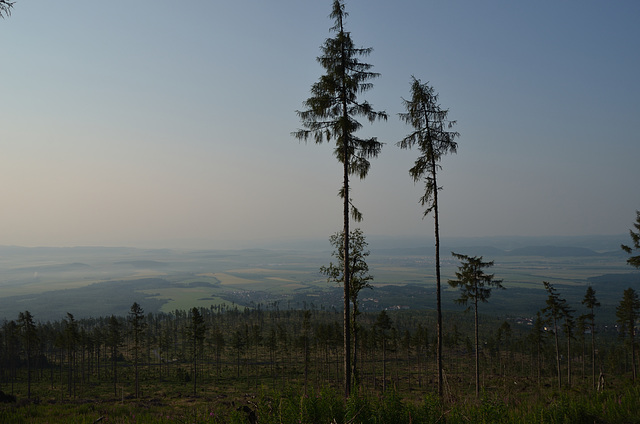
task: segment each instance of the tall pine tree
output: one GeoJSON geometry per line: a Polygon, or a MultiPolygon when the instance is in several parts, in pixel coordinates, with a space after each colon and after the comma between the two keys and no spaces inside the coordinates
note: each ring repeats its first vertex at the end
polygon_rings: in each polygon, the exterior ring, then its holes
{"type": "Polygon", "coordinates": [[[595,295],[596,293],[592,286],[588,286],[582,304],[589,309],[589,314],[583,314],[584,320],[588,322],[591,334],[591,351],[592,373],[592,382],[594,389],[596,386],[595,368],[596,360],[595,337],[595,316],[594,309],[601,306],[595,295]]]}
{"type": "Polygon", "coordinates": [[[37,331],[33,316],[29,311],[19,313],[18,323],[20,327],[22,340],[23,340],[23,346],[25,353],[27,364],[27,398],[31,399],[31,381],[32,359],[34,349],[38,341],[37,331]]]}
{"type": "Polygon", "coordinates": [[[572,312],[564,298],[561,298],[557,290],[551,283],[544,281],[543,283],[545,290],[549,293],[545,304],[547,305],[542,311],[547,317],[553,329],[552,330],[554,335],[557,373],[558,387],[560,389],[562,385],[561,375],[560,360],[559,342],[558,338],[559,328],[561,325],[560,321],[569,317],[572,312]]]}
{"type": "Polygon", "coordinates": [[[144,316],[144,312],[141,306],[136,302],[134,302],[131,307],[128,315],[128,319],[130,326],[130,330],[133,341],[134,368],[135,378],[135,397],[140,398],[139,371],[139,365],[142,348],[143,331],[145,327],[144,316]]]}
{"type": "Polygon", "coordinates": [[[434,218],[435,238],[437,325],[437,344],[438,394],[443,397],[443,375],[442,352],[443,334],[441,296],[439,215],[438,193],[437,172],[441,169],[440,162],[444,155],[457,152],[457,144],[454,140],[460,135],[456,132],[450,130],[457,122],[448,120],[448,109],[442,109],[438,102],[438,95],[428,83],[422,84],[420,80],[412,76],[411,93],[411,100],[402,99],[407,112],[399,114],[401,119],[412,127],[413,131],[398,143],[399,147],[407,150],[417,144],[420,154],[409,172],[415,183],[424,179],[425,185],[425,192],[420,200],[422,205],[426,207],[424,217],[433,212],[434,218]]]}
{"type": "Polygon", "coordinates": [[[188,328],[188,332],[190,339],[190,347],[193,363],[193,395],[197,396],[198,363],[197,365],[198,353],[202,351],[202,347],[205,337],[206,327],[204,318],[197,307],[193,307],[191,310],[191,321],[188,328]]]}
{"type": "Polygon", "coordinates": [[[121,330],[121,326],[117,318],[112,314],[108,322],[106,343],[110,350],[113,384],[114,396],[117,396],[117,384],[118,380],[117,369],[117,364],[119,353],[119,348],[123,342],[123,336],[121,330]]]}
{"type": "MultiPolygon", "coordinates": [[[[372,288],[370,282],[374,279],[369,273],[369,267],[365,259],[370,255],[370,251],[366,249],[368,244],[364,235],[361,229],[357,228],[351,233],[349,242],[350,250],[349,260],[351,261],[349,268],[351,275],[349,276],[351,305],[351,326],[353,342],[352,361],[352,378],[354,381],[354,386],[358,385],[359,379],[357,366],[358,348],[358,339],[359,325],[356,320],[360,313],[358,305],[358,299],[360,291],[364,288],[372,288]]],[[[344,281],[343,270],[344,272],[344,252],[341,247],[343,242],[343,234],[339,232],[330,237],[330,243],[336,249],[332,254],[339,262],[335,265],[331,262],[328,267],[324,266],[320,268],[320,272],[328,277],[328,281],[340,283],[344,281]]]]}
{"type": "Polygon", "coordinates": [[[633,242],[631,246],[626,245],[622,244],[621,247],[624,251],[631,256],[626,260],[628,264],[637,268],[640,269],[640,254],[633,256],[634,251],[635,249],[636,253],[640,252],[640,211],[636,211],[636,221],[633,225],[637,231],[629,230],[630,236],[633,242]]]}
{"type": "Polygon", "coordinates": [[[375,111],[369,103],[358,99],[358,95],[372,88],[371,80],[380,75],[371,71],[372,65],[361,62],[359,58],[369,56],[372,48],[356,48],[350,33],[345,30],[344,20],[348,15],[342,0],[334,0],[330,17],[335,23],[330,31],[335,32],[335,37],[327,39],[321,47],[322,54],[317,59],[326,72],[311,88],[311,96],[304,103],[305,110],[297,111],[304,128],[292,133],[297,139],[306,141],[310,138],[319,144],[325,142],[335,142],[334,154],[343,166],[343,183],[339,193],[343,201],[343,210],[344,292],[343,298],[344,306],[343,328],[344,334],[344,389],[345,397],[349,397],[351,386],[350,316],[349,249],[349,237],[350,213],[357,222],[362,219],[360,212],[351,204],[350,193],[350,176],[355,175],[364,180],[370,168],[370,159],[377,157],[383,145],[375,137],[359,138],[356,133],[362,126],[356,117],[364,117],[371,122],[382,119],[387,120],[387,113],[375,111]]]}
{"type": "MultiPolygon", "coordinates": [[[[471,301],[474,312],[475,336],[475,375],[476,397],[479,397],[479,389],[480,385],[479,372],[479,330],[478,307],[479,302],[487,302],[491,294],[492,288],[503,289],[502,280],[494,279],[494,274],[485,274],[484,269],[494,266],[494,261],[484,262],[482,256],[478,257],[472,257],[451,252],[453,256],[461,261],[460,270],[455,273],[457,279],[447,281],[451,286],[460,288],[460,297],[454,301],[460,304],[466,305],[471,301]]],[[[470,305],[467,310],[471,309],[470,305]]]]}
{"type": "Polygon", "coordinates": [[[620,331],[622,335],[627,337],[631,352],[632,379],[635,383],[636,377],[637,379],[636,357],[635,329],[636,323],[640,317],[640,299],[634,288],[628,288],[623,293],[623,297],[616,309],[616,315],[618,324],[620,324],[620,331]]]}

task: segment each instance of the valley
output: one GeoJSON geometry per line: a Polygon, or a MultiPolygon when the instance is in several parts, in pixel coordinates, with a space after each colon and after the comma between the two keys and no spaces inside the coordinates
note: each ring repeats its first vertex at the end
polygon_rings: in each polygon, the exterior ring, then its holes
{"type": "MultiPolygon", "coordinates": [[[[39,320],[57,320],[69,312],[80,318],[94,316],[125,315],[133,301],[139,302],[145,310],[153,313],[223,305],[229,308],[328,309],[341,308],[341,289],[319,273],[320,266],[329,264],[331,258],[329,249],[320,249],[317,243],[306,248],[281,246],[271,249],[264,248],[225,250],[145,249],[106,247],[42,248],[0,247],[0,318],[13,319],[21,311],[28,310],[39,320]]],[[[504,281],[507,290],[495,292],[483,309],[485,313],[503,316],[532,315],[544,305],[543,281],[553,282],[570,304],[578,306],[587,285],[593,285],[603,305],[602,311],[604,320],[614,321],[615,307],[624,289],[640,281],[640,274],[627,265],[624,252],[615,250],[615,242],[604,238],[599,241],[530,239],[519,240],[451,240],[442,250],[443,301],[445,310],[460,310],[453,302],[458,293],[445,283],[452,277],[459,263],[445,252],[454,251],[495,261],[491,272],[504,281]]],[[[389,309],[431,309],[435,307],[435,284],[433,250],[429,239],[396,241],[373,239],[370,246],[369,266],[373,277],[373,289],[361,292],[362,311],[389,309]]]]}

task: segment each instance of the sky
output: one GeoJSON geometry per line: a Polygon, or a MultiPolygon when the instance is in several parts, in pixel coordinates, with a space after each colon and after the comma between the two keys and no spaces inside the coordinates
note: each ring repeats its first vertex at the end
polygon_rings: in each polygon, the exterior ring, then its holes
{"type": "MultiPolygon", "coordinates": [[[[341,167],[332,153],[333,145],[298,142],[290,133],[302,127],[296,113],[323,71],[316,61],[322,42],[331,35],[331,0],[228,1],[113,0],[108,2],[17,0],[11,16],[0,20],[0,245],[43,246],[250,247],[254,241],[324,238],[341,229],[341,167]]],[[[366,60],[379,75],[372,89],[359,98],[388,113],[389,121],[364,125],[360,136],[375,136],[386,144],[365,180],[353,182],[352,198],[365,217],[358,225],[366,235],[433,236],[432,216],[424,218],[419,199],[425,188],[407,174],[418,153],[399,149],[395,144],[412,130],[396,117],[409,93],[411,75],[432,85],[460,134],[457,154],[442,159],[440,203],[441,234],[448,237],[523,236],[626,234],[640,208],[640,78],[640,1],[500,1],[348,0],[346,26],[357,46],[374,48],[366,60]]]]}

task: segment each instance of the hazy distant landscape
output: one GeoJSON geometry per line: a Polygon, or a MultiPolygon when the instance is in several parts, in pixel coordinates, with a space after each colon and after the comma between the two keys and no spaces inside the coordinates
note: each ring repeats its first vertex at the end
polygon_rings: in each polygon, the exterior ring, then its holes
{"type": "MultiPolygon", "coordinates": [[[[318,269],[331,260],[328,242],[311,240],[276,244],[271,248],[223,250],[145,249],[101,247],[47,248],[0,247],[0,318],[13,319],[22,311],[29,310],[38,321],[58,320],[70,312],[79,318],[126,314],[134,301],[140,303],[145,311],[155,313],[224,304],[237,308],[328,309],[341,307],[341,288],[327,282],[318,269]]],[[[559,238],[486,238],[445,240],[443,251],[443,279],[451,278],[459,263],[450,256],[449,251],[480,256],[496,262],[492,272],[504,281],[506,291],[495,291],[488,304],[482,307],[483,312],[503,316],[533,315],[543,306],[546,295],[542,288],[542,281],[551,281],[571,304],[578,306],[587,285],[593,285],[603,305],[602,320],[614,321],[615,307],[624,289],[640,282],[640,274],[630,269],[618,244],[626,240],[622,236],[607,236],[559,238]]],[[[362,311],[372,311],[386,309],[430,309],[435,307],[435,287],[432,240],[428,238],[396,238],[372,237],[370,244],[370,263],[374,289],[362,292],[362,311]]],[[[453,302],[458,292],[444,285],[444,310],[460,310],[453,302]]]]}

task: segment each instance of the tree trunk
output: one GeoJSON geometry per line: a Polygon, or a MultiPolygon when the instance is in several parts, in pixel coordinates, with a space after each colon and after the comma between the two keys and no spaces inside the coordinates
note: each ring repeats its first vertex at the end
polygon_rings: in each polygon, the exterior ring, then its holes
{"type": "Polygon", "coordinates": [[[586,341],[583,333],[581,336],[582,347],[581,356],[582,376],[582,380],[585,380],[586,376],[586,341]]]}
{"type": "Polygon", "coordinates": [[[474,313],[475,333],[475,386],[476,398],[479,398],[479,388],[480,384],[479,375],[479,337],[478,332],[479,334],[478,319],[478,301],[476,296],[475,303],[474,313]]]}
{"type": "Polygon", "coordinates": [[[591,357],[592,361],[592,387],[595,388],[596,386],[596,366],[595,339],[595,327],[592,323],[591,329],[592,353],[591,357]]]}
{"type": "Polygon", "coordinates": [[[538,386],[540,386],[541,380],[541,372],[542,368],[541,359],[541,343],[539,340],[537,343],[537,376],[538,386]]]}
{"type": "Polygon", "coordinates": [[[194,357],[193,358],[193,393],[195,397],[197,394],[197,350],[196,352],[197,347],[196,343],[194,340],[193,353],[194,357]]]}
{"type": "Polygon", "coordinates": [[[568,387],[571,387],[571,346],[570,339],[571,339],[570,335],[567,335],[567,383],[568,387]]]}
{"type": "Polygon", "coordinates": [[[636,370],[636,352],[634,336],[635,330],[635,319],[630,322],[629,327],[630,325],[630,338],[632,355],[631,356],[632,374],[632,378],[633,382],[635,382],[637,377],[636,370]]]}
{"type": "Polygon", "coordinates": [[[438,373],[438,396],[442,399],[444,395],[443,380],[442,346],[442,326],[441,287],[440,262],[439,220],[438,207],[438,189],[435,170],[436,170],[435,158],[431,155],[432,176],[435,188],[434,193],[434,222],[435,244],[436,276],[437,320],[437,341],[436,358],[438,373]]]}
{"type": "Polygon", "coordinates": [[[304,395],[307,396],[308,380],[309,357],[309,340],[307,335],[305,333],[304,338],[303,354],[304,366],[304,395]]]}
{"type": "MultiPolygon", "coordinates": [[[[349,172],[348,136],[345,130],[343,134],[344,152],[344,163],[343,167],[344,175],[343,188],[344,186],[343,214],[344,226],[343,231],[344,237],[343,242],[344,272],[343,270],[344,282],[344,291],[343,295],[344,299],[343,323],[344,373],[344,390],[345,398],[349,398],[351,386],[351,356],[350,311],[350,287],[349,244],[349,172]]],[[[347,116],[346,101],[345,99],[344,110],[345,114],[344,118],[346,123],[347,116]]]]}
{"type": "Polygon", "coordinates": [[[556,354],[557,378],[558,378],[558,387],[560,390],[561,386],[561,380],[560,359],[559,346],[558,335],[558,331],[556,319],[557,318],[553,317],[554,329],[555,346],[556,354]]]}
{"type": "Polygon", "coordinates": [[[382,353],[383,353],[382,357],[383,367],[382,382],[382,387],[383,393],[386,392],[386,380],[387,382],[386,373],[386,340],[384,336],[383,335],[382,342],[382,353]]]}
{"type": "Polygon", "coordinates": [[[114,348],[112,351],[112,362],[113,378],[113,382],[114,396],[118,397],[117,396],[117,350],[114,348]]]}
{"type": "Polygon", "coordinates": [[[27,399],[31,399],[31,357],[30,346],[27,346],[27,374],[28,374],[27,378],[28,382],[27,395],[27,399]]]}
{"type": "Polygon", "coordinates": [[[356,325],[356,317],[357,311],[356,306],[354,303],[353,308],[352,316],[353,328],[352,335],[353,333],[353,352],[352,371],[351,375],[353,380],[354,386],[357,386],[359,382],[357,367],[358,343],[358,331],[356,325]]]}
{"type": "Polygon", "coordinates": [[[137,349],[136,347],[136,351],[134,354],[134,364],[135,384],[135,396],[137,400],[139,397],[139,375],[138,358],[138,354],[137,349]]]}

